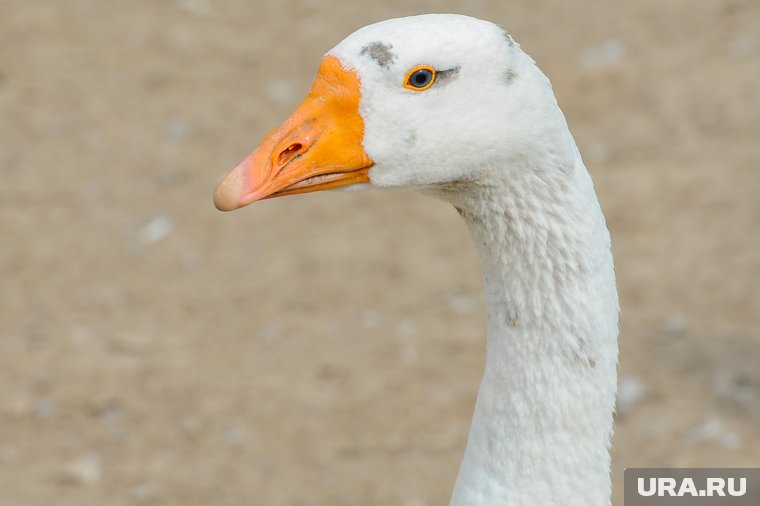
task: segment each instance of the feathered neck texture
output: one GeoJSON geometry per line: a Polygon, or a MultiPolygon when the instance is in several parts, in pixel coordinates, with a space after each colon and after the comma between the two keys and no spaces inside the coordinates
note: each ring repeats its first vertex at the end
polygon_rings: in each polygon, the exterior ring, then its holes
{"type": "Polygon", "coordinates": [[[560,505],[610,505],[609,447],[616,386],[618,306],[609,236],[590,178],[568,133],[561,150],[550,150],[531,162],[527,158],[512,160],[505,169],[485,171],[488,176],[477,181],[443,186],[435,193],[453,203],[468,225],[479,250],[483,266],[488,307],[488,336],[485,368],[466,449],[450,506],[507,505],[541,506],[560,505]]]}

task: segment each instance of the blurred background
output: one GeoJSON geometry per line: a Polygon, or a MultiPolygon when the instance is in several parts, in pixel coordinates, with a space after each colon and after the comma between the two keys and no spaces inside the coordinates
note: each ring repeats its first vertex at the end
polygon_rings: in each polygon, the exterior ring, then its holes
{"type": "Polygon", "coordinates": [[[760,31],[760,3],[752,0],[534,1],[411,1],[287,0],[279,2],[188,0],[0,0],[0,505],[374,505],[429,506],[447,504],[463,448],[483,363],[485,319],[479,261],[464,225],[448,205],[408,192],[322,193],[263,202],[232,214],[219,214],[211,204],[212,186],[296,106],[310,85],[321,56],[354,29],[387,18],[429,12],[457,12],[488,19],[506,27],[549,76],[594,180],[612,233],[622,305],[620,395],[613,448],[614,500],[622,505],[622,469],[635,466],[760,466],[760,31]]]}

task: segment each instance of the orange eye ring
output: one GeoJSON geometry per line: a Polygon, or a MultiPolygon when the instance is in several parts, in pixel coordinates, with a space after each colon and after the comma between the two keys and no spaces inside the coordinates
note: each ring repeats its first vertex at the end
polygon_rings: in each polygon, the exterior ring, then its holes
{"type": "Polygon", "coordinates": [[[435,83],[436,77],[436,70],[432,67],[428,65],[418,65],[413,68],[406,74],[404,82],[404,87],[413,91],[423,91],[429,89],[435,83]]]}

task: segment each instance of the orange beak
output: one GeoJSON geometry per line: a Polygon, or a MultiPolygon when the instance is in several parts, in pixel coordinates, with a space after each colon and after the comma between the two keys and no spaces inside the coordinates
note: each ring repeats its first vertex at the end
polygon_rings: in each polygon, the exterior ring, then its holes
{"type": "Polygon", "coordinates": [[[359,112],[360,90],[358,77],[355,72],[344,70],[336,56],[326,56],[322,61],[315,80],[308,95],[296,110],[282,125],[270,132],[257,148],[233,170],[218,182],[214,194],[214,204],[219,210],[230,211],[262,199],[316,191],[369,182],[368,170],[374,164],[363,149],[364,124],[359,112]]]}

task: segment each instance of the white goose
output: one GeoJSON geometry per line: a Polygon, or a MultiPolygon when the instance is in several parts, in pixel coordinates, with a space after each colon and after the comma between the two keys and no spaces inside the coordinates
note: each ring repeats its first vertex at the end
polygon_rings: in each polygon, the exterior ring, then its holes
{"type": "Polygon", "coordinates": [[[452,203],[469,226],[483,263],[489,312],[486,363],[465,452],[450,504],[454,506],[511,505],[539,506],[560,505],[610,505],[610,465],[609,448],[616,383],[618,303],[608,231],[590,179],[546,77],[503,29],[491,23],[460,15],[427,15],[391,20],[365,27],[346,38],[324,57],[310,93],[284,124],[271,132],[250,156],[218,183],[213,201],[220,210],[233,210],[260,199],[348,186],[417,189],[452,203]]]}

